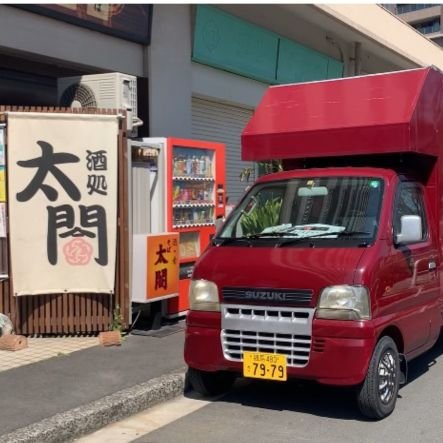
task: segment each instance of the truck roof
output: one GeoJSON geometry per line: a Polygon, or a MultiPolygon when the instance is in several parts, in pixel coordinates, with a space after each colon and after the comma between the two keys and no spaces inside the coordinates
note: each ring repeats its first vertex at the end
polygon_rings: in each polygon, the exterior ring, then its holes
{"type": "Polygon", "coordinates": [[[381,178],[390,180],[398,175],[391,169],[367,167],[351,167],[353,168],[345,167],[332,167],[330,168],[320,168],[296,169],[278,172],[261,176],[257,181],[257,183],[261,183],[298,178],[331,177],[362,177],[381,178]]]}
{"type": "Polygon", "coordinates": [[[436,156],[443,143],[443,103],[442,98],[443,74],[434,67],[331,80],[269,87],[244,130],[241,139],[243,160],[293,159],[319,157],[414,152],[436,156]]]}

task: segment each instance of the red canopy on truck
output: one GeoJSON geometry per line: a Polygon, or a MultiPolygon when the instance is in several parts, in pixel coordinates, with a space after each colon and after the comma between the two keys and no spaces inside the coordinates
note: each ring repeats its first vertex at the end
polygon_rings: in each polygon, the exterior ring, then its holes
{"type": "Polygon", "coordinates": [[[393,153],[398,152],[413,152],[436,155],[437,149],[443,143],[443,98],[442,94],[443,74],[434,68],[422,68],[412,70],[325,81],[275,86],[268,89],[242,134],[242,159],[247,160],[261,160],[393,153]]]}

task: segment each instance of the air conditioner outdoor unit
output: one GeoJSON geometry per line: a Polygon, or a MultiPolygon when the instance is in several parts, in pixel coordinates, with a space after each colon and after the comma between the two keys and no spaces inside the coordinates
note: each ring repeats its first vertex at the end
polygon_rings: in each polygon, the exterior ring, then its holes
{"type": "Polygon", "coordinates": [[[64,107],[91,108],[104,108],[123,109],[127,111],[127,124],[128,136],[136,136],[137,132],[136,128],[144,123],[137,116],[137,81],[135,76],[115,72],[100,74],[59,78],[57,91],[58,93],[58,105],[64,107]]]}

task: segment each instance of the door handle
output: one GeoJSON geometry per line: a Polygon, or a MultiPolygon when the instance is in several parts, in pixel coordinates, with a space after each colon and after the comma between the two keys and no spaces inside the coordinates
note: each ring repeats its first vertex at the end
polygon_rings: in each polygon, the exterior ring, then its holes
{"type": "Polygon", "coordinates": [[[428,269],[429,271],[433,271],[436,270],[437,266],[436,261],[432,260],[428,262],[428,269]]]}

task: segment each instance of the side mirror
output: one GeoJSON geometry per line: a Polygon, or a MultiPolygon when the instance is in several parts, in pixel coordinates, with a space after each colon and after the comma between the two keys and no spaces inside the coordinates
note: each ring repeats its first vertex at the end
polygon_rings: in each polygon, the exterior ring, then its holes
{"type": "Polygon", "coordinates": [[[401,217],[401,231],[396,235],[395,240],[395,244],[405,244],[419,242],[422,238],[422,221],[420,216],[416,215],[405,215],[401,217]]]}

